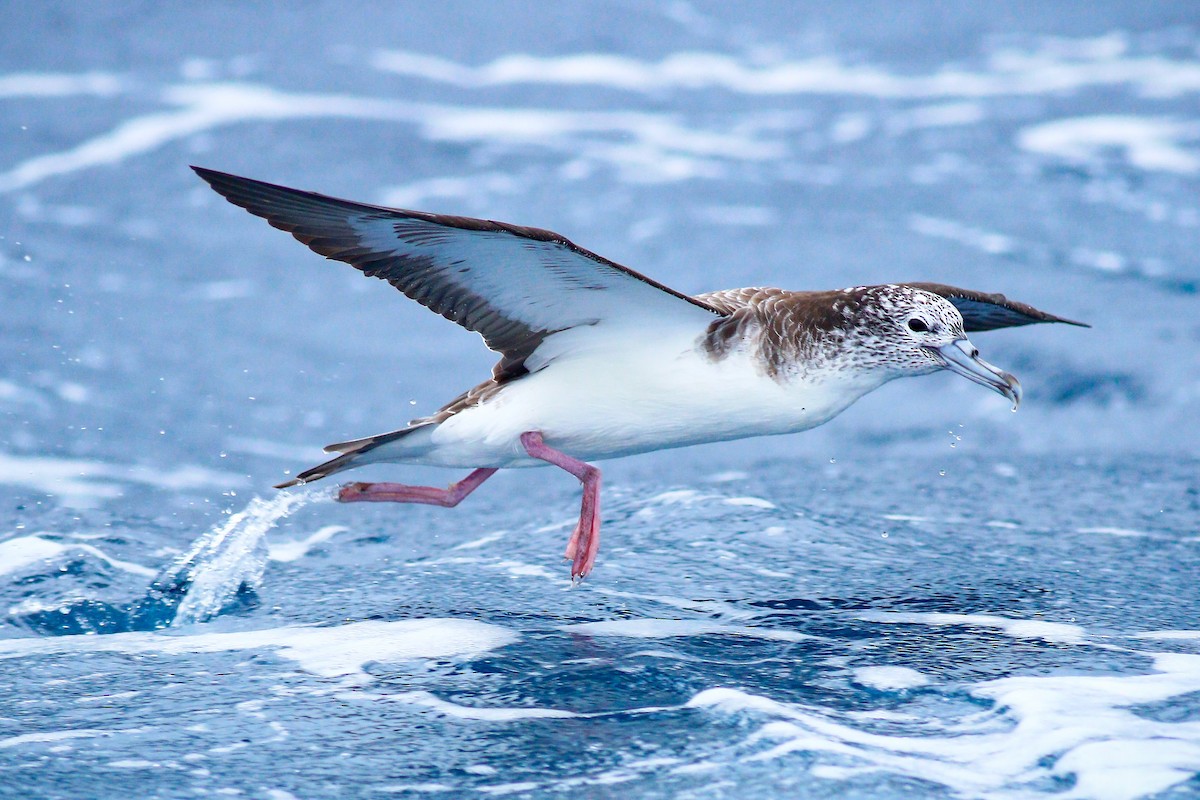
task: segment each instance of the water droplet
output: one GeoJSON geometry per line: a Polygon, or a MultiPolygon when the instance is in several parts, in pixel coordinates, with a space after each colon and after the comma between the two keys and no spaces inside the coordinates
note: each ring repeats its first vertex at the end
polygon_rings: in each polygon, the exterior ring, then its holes
{"type": "Polygon", "coordinates": [[[830,458],[829,461],[830,464],[834,464],[836,463],[836,459],[834,458],[830,458]]]}
{"type": "Polygon", "coordinates": [[[889,536],[888,531],[887,533],[886,531],[881,534],[881,538],[887,539],[889,536]]]}
{"type": "Polygon", "coordinates": [[[944,477],[946,475],[946,471],[944,470],[939,470],[939,476],[943,476],[944,477]]]}

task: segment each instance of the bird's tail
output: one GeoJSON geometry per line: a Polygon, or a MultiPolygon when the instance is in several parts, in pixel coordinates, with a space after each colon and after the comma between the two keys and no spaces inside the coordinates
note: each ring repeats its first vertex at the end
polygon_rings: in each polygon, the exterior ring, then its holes
{"type": "Polygon", "coordinates": [[[275,486],[274,488],[281,489],[312,482],[361,464],[378,460],[367,455],[381,446],[405,437],[418,430],[428,427],[432,423],[419,423],[399,430],[349,441],[330,444],[323,449],[327,452],[336,452],[341,453],[337,457],[301,472],[295,478],[275,486]]]}

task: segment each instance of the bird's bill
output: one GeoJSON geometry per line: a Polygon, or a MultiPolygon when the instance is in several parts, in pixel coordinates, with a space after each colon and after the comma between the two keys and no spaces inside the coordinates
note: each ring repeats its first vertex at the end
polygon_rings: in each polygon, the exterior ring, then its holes
{"type": "Polygon", "coordinates": [[[990,388],[1009,399],[1013,404],[1012,410],[1016,411],[1021,401],[1022,391],[1019,381],[1012,375],[979,358],[977,349],[968,339],[964,338],[949,344],[929,349],[941,361],[943,367],[974,382],[990,388]]]}

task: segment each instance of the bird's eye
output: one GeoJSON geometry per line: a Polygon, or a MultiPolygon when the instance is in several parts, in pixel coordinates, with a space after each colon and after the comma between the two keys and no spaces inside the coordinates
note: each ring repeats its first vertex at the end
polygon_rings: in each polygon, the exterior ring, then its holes
{"type": "Polygon", "coordinates": [[[907,323],[910,330],[914,332],[925,332],[929,330],[927,323],[923,320],[919,318],[912,318],[907,323]]]}

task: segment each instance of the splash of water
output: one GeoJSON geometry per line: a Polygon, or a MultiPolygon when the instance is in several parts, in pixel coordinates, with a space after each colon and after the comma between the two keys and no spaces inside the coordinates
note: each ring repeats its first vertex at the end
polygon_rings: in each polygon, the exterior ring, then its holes
{"type": "Polygon", "coordinates": [[[268,500],[255,496],[246,507],[198,538],[191,547],[157,575],[140,605],[139,616],[156,618],[163,623],[174,626],[204,622],[216,616],[243,591],[254,588],[260,580],[267,562],[266,534],[281,520],[300,508],[316,501],[328,501],[333,498],[327,489],[301,489],[281,493],[268,500]]]}

